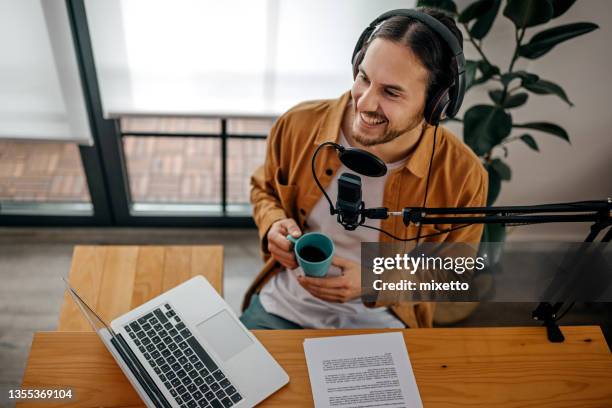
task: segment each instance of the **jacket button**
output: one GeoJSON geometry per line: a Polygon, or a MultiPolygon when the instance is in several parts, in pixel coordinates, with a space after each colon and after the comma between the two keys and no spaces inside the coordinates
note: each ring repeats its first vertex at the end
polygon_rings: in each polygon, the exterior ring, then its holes
{"type": "Polygon", "coordinates": [[[331,176],[333,174],[333,170],[331,168],[327,168],[325,171],[325,173],[327,176],[331,176]]]}
{"type": "Polygon", "coordinates": [[[300,214],[304,216],[306,215],[306,211],[302,208],[301,207],[299,211],[300,213],[300,214]]]}

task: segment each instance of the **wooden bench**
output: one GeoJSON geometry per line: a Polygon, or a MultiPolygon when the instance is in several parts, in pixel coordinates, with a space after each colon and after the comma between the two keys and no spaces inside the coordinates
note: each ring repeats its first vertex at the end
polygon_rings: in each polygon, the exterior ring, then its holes
{"type": "MultiPolygon", "coordinates": [[[[104,246],[77,246],[74,251],[69,278],[70,283],[84,300],[108,323],[117,317],[140,305],[196,275],[203,275],[219,293],[223,297],[223,246],[104,246]]],[[[58,325],[58,331],[93,331],[68,293],[65,293],[58,325]]]]}

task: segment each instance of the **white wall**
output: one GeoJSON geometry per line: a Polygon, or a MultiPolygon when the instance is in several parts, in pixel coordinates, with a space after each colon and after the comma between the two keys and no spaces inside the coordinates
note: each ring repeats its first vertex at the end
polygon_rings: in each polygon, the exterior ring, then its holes
{"type": "MultiPolygon", "coordinates": [[[[604,0],[578,1],[566,14],[548,24],[546,28],[574,22],[585,21],[593,22],[601,26],[598,30],[561,44],[539,59],[534,61],[522,59],[517,63],[517,69],[525,69],[562,86],[575,106],[571,108],[557,96],[530,94],[526,105],[511,112],[515,122],[544,121],[556,123],[566,129],[570,136],[571,145],[552,135],[532,131],[540,148],[540,152],[533,151],[520,141],[509,144],[509,156],[507,160],[513,171],[512,180],[503,184],[497,205],[510,205],[600,199],[612,196],[612,67],[612,2],[604,0]]],[[[485,54],[495,63],[506,69],[513,51],[514,31],[512,23],[502,15],[501,11],[491,32],[484,42],[485,54]]],[[[551,225],[525,228],[521,227],[514,230],[515,238],[546,238],[583,239],[587,232],[587,225],[551,225]]],[[[495,87],[487,85],[468,92],[461,113],[476,103],[490,103],[487,91],[495,87]]],[[[466,58],[477,59],[477,53],[471,46],[466,45],[466,58]]],[[[525,39],[540,31],[542,27],[528,29],[525,39]]],[[[462,134],[459,125],[450,125],[458,134],[462,134]]],[[[518,129],[512,134],[523,134],[518,129]]]]}

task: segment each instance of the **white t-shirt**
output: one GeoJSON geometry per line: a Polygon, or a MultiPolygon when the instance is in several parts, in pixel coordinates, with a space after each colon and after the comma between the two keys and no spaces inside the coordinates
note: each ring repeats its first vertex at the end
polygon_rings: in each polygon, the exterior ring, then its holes
{"type": "MultiPolygon", "coordinates": [[[[295,269],[288,270],[283,269],[266,283],[260,292],[260,302],[267,312],[287,319],[305,328],[405,328],[404,324],[385,307],[371,308],[366,307],[359,298],[343,303],[328,302],[313,296],[301,286],[297,280],[297,276],[305,274],[300,266],[295,269]]],[[[323,195],[309,215],[307,220],[308,229],[302,233],[313,231],[324,233],[332,239],[336,250],[335,254],[359,264],[361,256],[361,242],[378,242],[380,232],[367,228],[359,227],[353,231],[346,231],[336,220],[336,216],[329,213],[329,204],[323,195]]],[[[382,199],[387,176],[380,177],[360,176],[362,180],[362,193],[366,208],[382,207],[382,199]]],[[[342,164],[326,190],[335,206],[338,188],[337,181],[339,176],[344,172],[354,173],[342,164]]],[[[388,171],[404,165],[405,160],[387,164],[388,171]]],[[[340,269],[332,265],[328,272],[328,276],[340,276],[340,269]]],[[[368,220],[364,224],[380,228],[380,220],[368,220]]],[[[340,145],[349,146],[345,136],[340,132],[340,145]]]]}

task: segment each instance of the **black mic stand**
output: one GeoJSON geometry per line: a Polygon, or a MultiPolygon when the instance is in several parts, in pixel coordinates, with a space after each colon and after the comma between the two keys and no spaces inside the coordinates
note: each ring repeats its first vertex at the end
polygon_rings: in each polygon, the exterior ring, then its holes
{"type": "MultiPolygon", "coordinates": [[[[526,225],[530,224],[560,222],[593,222],[589,233],[584,242],[593,242],[599,233],[612,225],[611,213],[612,209],[612,199],[607,200],[525,206],[473,207],[456,208],[444,207],[433,208],[415,207],[407,207],[400,211],[389,211],[385,208],[364,209],[364,217],[384,219],[390,216],[402,216],[404,225],[409,226],[412,222],[416,225],[425,224],[463,224],[467,225],[496,223],[526,225]],[[446,217],[443,215],[460,215],[446,217]]],[[[564,337],[557,324],[558,320],[568,311],[571,306],[560,316],[558,314],[564,302],[552,304],[548,302],[541,302],[531,315],[534,320],[542,321],[547,330],[548,339],[552,342],[564,342],[564,337]]],[[[600,241],[607,243],[612,239],[612,229],[610,228],[600,241]]]]}
{"type": "MultiPolygon", "coordinates": [[[[426,224],[461,224],[465,226],[476,224],[487,224],[522,225],[558,222],[594,222],[584,243],[593,242],[599,233],[612,225],[612,199],[541,205],[517,206],[465,207],[461,208],[447,207],[407,207],[400,211],[389,211],[384,207],[380,207],[367,209],[361,199],[354,203],[354,210],[349,213],[339,208],[335,208],[330,198],[318,180],[315,168],[316,157],[320,150],[326,146],[334,148],[338,153],[341,162],[348,168],[360,174],[372,177],[378,177],[386,174],[386,164],[373,154],[358,148],[346,148],[334,142],[324,142],[316,148],[311,161],[311,169],[314,180],[328,202],[331,215],[337,215],[337,220],[346,230],[353,230],[363,225],[366,219],[385,219],[391,216],[402,216],[404,226],[426,224]]],[[[532,319],[543,321],[547,331],[548,339],[552,342],[564,342],[564,337],[556,323],[571,307],[571,304],[563,314],[558,314],[564,302],[558,302],[553,305],[548,302],[542,302],[532,313],[532,319]]],[[[604,236],[601,241],[607,243],[612,239],[612,227],[604,236]]],[[[398,240],[402,239],[380,230],[398,240]]]]}

